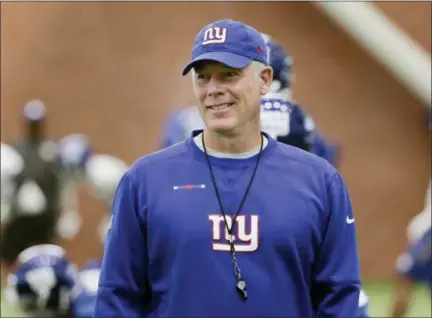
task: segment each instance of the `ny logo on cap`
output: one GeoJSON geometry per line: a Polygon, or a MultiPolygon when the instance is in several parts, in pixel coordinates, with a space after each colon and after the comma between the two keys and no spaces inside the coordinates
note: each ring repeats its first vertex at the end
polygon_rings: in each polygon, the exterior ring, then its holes
{"type": "Polygon", "coordinates": [[[227,30],[226,28],[214,27],[209,27],[204,33],[204,39],[202,43],[202,45],[215,44],[220,44],[225,43],[227,30]]]}

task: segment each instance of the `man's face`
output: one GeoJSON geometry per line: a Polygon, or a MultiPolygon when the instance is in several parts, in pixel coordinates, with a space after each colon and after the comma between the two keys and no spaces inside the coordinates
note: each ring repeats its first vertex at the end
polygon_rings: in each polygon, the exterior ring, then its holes
{"type": "Polygon", "coordinates": [[[260,99],[267,91],[272,77],[272,69],[268,68],[258,69],[255,64],[251,64],[242,69],[237,69],[229,67],[221,63],[210,61],[203,61],[194,68],[193,75],[193,87],[194,93],[198,100],[200,105],[199,109],[202,117],[207,127],[212,131],[225,134],[236,134],[240,128],[251,123],[259,125],[260,99]]]}

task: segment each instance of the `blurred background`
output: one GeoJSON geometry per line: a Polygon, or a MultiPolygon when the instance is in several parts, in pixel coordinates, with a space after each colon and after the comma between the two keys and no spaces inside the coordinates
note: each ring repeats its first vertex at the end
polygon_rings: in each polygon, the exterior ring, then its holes
{"type": "MultiPolygon", "coordinates": [[[[431,26],[431,2],[368,2],[374,11],[393,23],[390,28],[409,37],[411,51],[403,51],[396,40],[385,49],[379,45],[389,40],[389,35],[367,16],[351,18],[351,22],[360,21],[360,28],[343,23],[343,7],[334,7],[305,2],[261,2],[103,3],[1,2],[1,141],[7,143],[22,136],[21,114],[23,105],[30,99],[41,99],[47,107],[48,135],[55,140],[73,132],[85,134],[98,152],[110,154],[131,164],[139,157],[157,149],[165,120],[172,111],[195,104],[190,79],[181,77],[182,68],[190,57],[193,40],[197,32],[210,21],[225,18],[240,20],[271,36],[293,57],[295,78],[293,96],[312,116],[323,135],[335,141],[341,147],[341,163],[339,168],[351,193],[357,223],[362,271],[366,292],[370,295],[372,316],[387,316],[391,294],[391,281],[396,257],[409,246],[405,235],[408,222],[423,209],[425,195],[430,177],[431,148],[427,123],[427,109],[430,105],[430,92],[421,88],[430,84],[431,26]],[[366,37],[358,32],[376,26],[375,30],[366,37]],[[426,56],[429,63],[419,68],[422,56],[426,56]],[[423,78],[422,69],[427,71],[429,82],[423,78]],[[371,43],[381,35],[381,41],[371,43]]],[[[81,264],[89,258],[102,256],[102,249],[97,230],[103,217],[109,213],[105,204],[94,198],[84,188],[79,190],[80,230],[74,237],[61,242],[76,263],[81,264]]],[[[411,316],[431,317],[429,290],[419,287],[410,310],[411,316]]],[[[4,303],[2,317],[17,313],[4,303]]]]}

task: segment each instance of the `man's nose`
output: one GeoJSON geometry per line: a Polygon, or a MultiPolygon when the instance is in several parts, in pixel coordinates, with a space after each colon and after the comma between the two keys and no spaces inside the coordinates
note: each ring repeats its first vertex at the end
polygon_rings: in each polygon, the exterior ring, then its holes
{"type": "Polygon", "coordinates": [[[215,96],[219,95],[223,93],[223,85],[219,78],[215,75],[213,75],[210,80],[208,86],[208,90],[207,94],[210,96],[215,96]]]}

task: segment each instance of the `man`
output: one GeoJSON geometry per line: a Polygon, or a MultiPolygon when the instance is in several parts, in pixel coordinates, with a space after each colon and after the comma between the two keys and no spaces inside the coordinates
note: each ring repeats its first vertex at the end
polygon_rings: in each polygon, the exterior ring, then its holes
{"type": "Polygon", "coordinates": [[[424,209],[418,214],[417,214],[409,224],[407,231],[408,240],[411,245],[407,251],[398,257],[396,262],[395,283],[395,296],[393,304],[391,308],[391,317],[400,317],[404,316],[408,308],[415,286],[420,283],[427,284],[432,291],[432,241],[431,218],[431,182],[429,186],[426,192],[424,209]]]}
{"type": "MultiPolygon", "coordinates": [[[[414,217],[409,223],[407,227],[407,235],[408,241],[411,245],[407,251],[398,257],[396,261],[395,282],[395,295],[393,303],[391,307],[391,313],[392,317],[400,317],[404,316],[408,308],[415,286],[420,283],[428,284],[432,292],[432,244],[431,221],[432,217],[431,210],[431,198],[432,184],[431,180],[426,191],[423,210],[414,217]]],[[[427,109],[427,121],[429,132],[431,132],[432,124],[431,109],[427,109]]]]}
{"type": "MultiPolygon", "coordinates": [[[[410,244],[413,244],[419,240],[431,227],[431,218],[432,220],[431,211],[431,200],[432,186],[432,182],[430,179],[428,188],[425,195],[424,207],[422,211],[415,216],[409,223],[407,229],[407,236],[410,244]]],[[[427,110],[427,115],[426,119],[430,135],[432,126],[432,115],[431,106],[427,110]]]]}
{"type": "Polygon", "coordinates": [[[35,100],[26,104],[23,110],[23,121],[26,135],[22,141],[12,144],[8,147],[2,147],[2,185],[8,190],[2,196],[2,213],[4,208],[8,212],[2,219],[2,226],[4,230],[1,239],[1,258],[5,265],[9,266],[13,263],[20,252],[33,245],[52,243],[56,236],[56,221],[60,213],[60,199],[61,167],[58,160],[56,143],[46,137],[45,131],[46,125],[46,107],[42,102],[35,100]]]}
{"type": "Polygon", "coordinates": [[[432,289],[432,231],[430,227],[429,228],[421,237],[421,238],[410,247],[407,252],[398,257],[396,264],[395,295],[394,301],[391,310],[391,317],[403,317],[406,313],[416,285],[420,283],[427,284],[431,291],[432,289]]]}
{"type": "MultiPolygon", "coordinates": [[[[293,84],[294,80],[293,63],[292,57],[284,51],[284,49],[267,34],[263,34],[265,41],[266,39],[268,60],[270,65],[274,71],[273,81],[269,92],[264,98],[271,98],[275,96],[289,102],[292,106],[294,114],[297,114],[297,120],[301,125],[293,123],[290,124],[301,132],[303,129],[305,135],[303,144],[309,144],[308,149],[305,149],[325,159],[335,166],[338,166],[339,156],[339,151],[337,146],[330,143],[319,132],[311,116],[306,112],[304,108],[295,101],[292,96],[293,84]]],[[[284,136],[280,136],[278,140],[284,143],[284,136]]],[[[288,134],[287,137],[293,137],[288,134]]],[[[293,145],[296,146],[295,142],[293,145]]]]}
{"type": "MultiPolygon", "coordinates": [[[[69,208],[61,216],[58,223],[59,232],[63,233],[68,232],[73,220],[78,216],[78,203],[77,184],[85,184],[90,195],[97,199],[105,201],[110,209],[116,188],[121,178],[129,166],[124,161],[111,155],[96,153],[93,151],[87,136],[80,134],[71,134],[62,138],[58,143],[60,161],[64,172],[63,174],[64,186],[68,188],[63,199],[65,203],[69,208]]],[[[106,215],[101,222],[99,231],[102,244],[105,240],[105,233],[109,225],[110,216],[106,215]]]]}
{"type": "Polygon", "coordinates": [[[75,185],[79,182],[83,182],[90,186],[90,192],[94,197],[106,200],[110,206],[116,188],[121,177],[128,167],[124,162],[110,155],[95,154],[86,136],[79,134],[71,134],[57,141],[48,139],[45,132],[46,122],[46,107],[41,101],[35,100],[27,103],[24,108],[23,119],[26,134],[23,141],[9,145],[2,142],[1,147],[1,187],[2,227],[1,248],[2,274],[6,272],[21,251],[36,244],[50,244],[55,242],[58,234],[64,238],[70,238],[77,234],[79,227],[80,217],[78,213],[78,197],[75,185]]]}
{"type": "Polygon", "coordinates": [[[272,68],[267,65],[266,45],[260,33],[243,23],[230,20],[220,20],[206,26],[196,36],[191,61],[184,69],[183,76],[192,71],[193,91],[199,102],[200,114],[206,124],[204,130],[194,131],[188,139],[173,146],[141,158],[131,167],[121,180],[114,200],[112,226],[107,237],[94,316],[99,317],[275,317],[355,317],[358,313],[360,277],[355,225],[349,196],[341,176],[328,162],[303,150],[280,143],[260,130],[260,100],[268,91],[272,81],[272,68]]]}
{"type": "MultiPolygon", "coordinates": [[[[293,100],[292,95],[293,76],[292,63],[292,59],[269,35],[263,34],[266,41],[267,48],[268,62],[273,69],[273,81],[268,93],[261,99],[261,120],[263,131],[272,134],[272,137],[282,142],[311,152],[327,160],[335,166],[338,164],[338,150],[336,146],[328,143],[324,137],[319,134],[312,119],[303,108],[293,100]],[[283,108],[267,107],[270,104],[281,104],[285,105],[283,108]]],[[[170,114],[167,121],[164,126],[161,145],[163,149],[187,138],[194,129],[204,129],[204,124],[196,105],[179,110],[177,110],[170,114]]]]}

